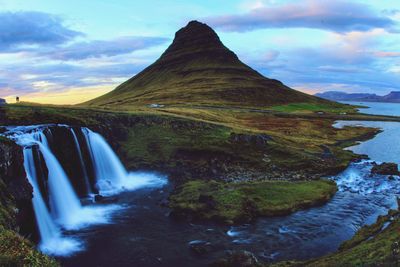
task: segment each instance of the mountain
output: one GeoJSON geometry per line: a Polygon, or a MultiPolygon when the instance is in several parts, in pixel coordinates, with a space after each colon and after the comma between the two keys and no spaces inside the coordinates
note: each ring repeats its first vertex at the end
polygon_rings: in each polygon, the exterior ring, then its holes
{"type": "Polygon", "coordinates": [[[388,94],[384,96],[382,96],[382,102],[400,102],[400,91],[393,91],[388,94]]]}
{"type": "Polygon", "coordinates": [[[377,94],[359,93],[349,93],[334,91],[326,91],[328,92],[319,93],[315,94],[315,96],[326,99],[336,101],[354,101],[377,102],[400,102],[400,91],[393,91],[386,95],[382,96],[376,95],[377,94]]]}
{"type": "Polygon", "coordinates": [[[329,103],[328,101],[291,89],[277,80],[266,78],[239,60],[236,54],[223,45],[215,31],[207,25],[196,21],[190,21],[188,25],[177,32],[172,43],[158,60],[138,74],[120,85],[109,93],[85,103],[84,105],[110,107],[126,107],[131,105],[156,104],[233,105],[252,106],[267,106],[299,102],[329,103]]]}

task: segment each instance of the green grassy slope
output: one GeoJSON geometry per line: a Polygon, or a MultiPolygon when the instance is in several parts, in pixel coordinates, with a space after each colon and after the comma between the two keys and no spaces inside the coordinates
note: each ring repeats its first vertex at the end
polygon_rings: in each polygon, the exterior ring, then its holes
{"type": "Polygon", "coordinates": [[[174,41],[158,60],[143,71],[119,86],[112,92],[83,104],[91,106],[100,106],[106,108],[129,109],[130,106],[155,103],[168,105],[175,104],[239,105],[245,107],[261,107],[293,103],[317,103],[327,105],[338,106],[338,104],[296,91],[286,86],[279,81],[266,78],[240,61],[234,53],[224,46],[215,32],[209,26],[192,20],[188,25],[177,32],[174,41]]]}

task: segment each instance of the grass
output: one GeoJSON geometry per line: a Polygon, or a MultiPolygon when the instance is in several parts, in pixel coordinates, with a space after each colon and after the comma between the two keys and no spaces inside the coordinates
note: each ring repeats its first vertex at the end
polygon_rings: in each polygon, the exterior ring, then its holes
{"type": "Polygon", "coordinates": [[[286,105],[274,106],[273,105],[272,110],[282,112],[288,112],[290,113],[295,112],[308,113],[313,112],[317,112],[340,113],[356,113],[356,109],[353,106],[340,104],[333,102],[329,103],[291,103],[286,105]]]}
{"type": "Polygon", "coordinates": [[[34,245],[30,242],[17,234],[13,231],[4,229],[1,225],[0,228],[0,266],[11,266],[9,267],[20,266],[45,267],[60,266],[56,261],[41,253],[34,249],[34,245]]]}
{"type": "Polygon", "coordinates": [[[325,180],[294,182],[272,181],[257,182],[225,183],[214,181],[195,180],[187,182],[179,187],[176,194],[173,194],[170,198],[170,206],[175,214],[182,216],[191,216],[196,219],[209,220],[215,220],[230,224],[235,223],[248,222],[259,216],[272,216],[288,214],[297,210],[326,202],[334,195],[337,189],[335,183],[330,181],[325,180]]]}

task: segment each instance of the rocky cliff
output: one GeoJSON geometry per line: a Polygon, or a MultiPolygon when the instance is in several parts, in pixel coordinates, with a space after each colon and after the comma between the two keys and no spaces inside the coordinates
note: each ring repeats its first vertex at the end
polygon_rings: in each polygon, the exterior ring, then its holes
{"type": "Polygon", "coordinates": [[[23,166],[23,153],[21,148],[14,143],[0,136],[0,266],[58,266],[57,262],[35,250],[31,240],[38,240],[36,228],[35,219],[31,203],[33,195],[32,188],[26,176],[23,166]],[[29,237],[30,241],[22,236],[29,237]]]}

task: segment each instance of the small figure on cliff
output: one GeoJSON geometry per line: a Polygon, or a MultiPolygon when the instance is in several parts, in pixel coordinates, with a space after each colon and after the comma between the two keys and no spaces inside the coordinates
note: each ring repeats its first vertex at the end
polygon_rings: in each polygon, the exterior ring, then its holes
{"type": "Polygon", "coordinates": [[[20,100],[18,95],[16,98],[16,102],[19,103],[19,99],[20,100]]]}

